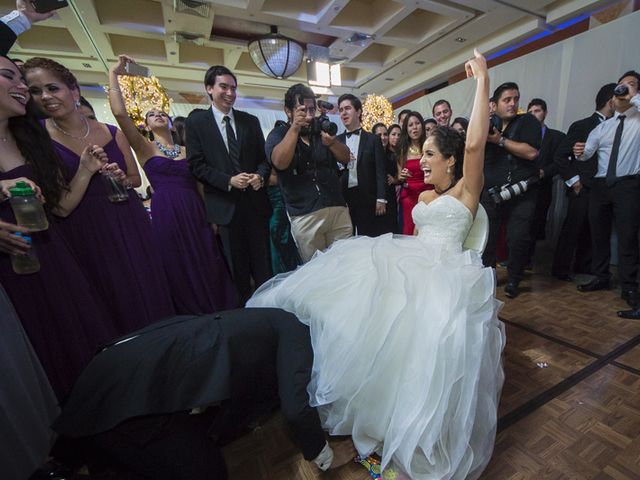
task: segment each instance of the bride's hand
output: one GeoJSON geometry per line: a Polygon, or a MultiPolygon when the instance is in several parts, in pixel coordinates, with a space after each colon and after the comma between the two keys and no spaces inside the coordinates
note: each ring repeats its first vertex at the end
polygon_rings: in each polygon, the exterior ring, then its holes
{"type": "Polygon", "coordinates": [[[476,78],[485,77],[487,76],[487,66],[485,57],[476,49],[474,49],[474,58],[465,63],[465,70],[468,78],[472,77],[476,78]]]}

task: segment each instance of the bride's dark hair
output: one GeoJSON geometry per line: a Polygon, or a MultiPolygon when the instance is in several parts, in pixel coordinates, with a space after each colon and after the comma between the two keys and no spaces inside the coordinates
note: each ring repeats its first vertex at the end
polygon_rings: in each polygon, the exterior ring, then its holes
{"type": "Polygon", "coordinates": [[[436,146],[442,155],[446,158],[453,156],[455,161],[454,168],[454,177],[456,181],[462,178],[465,143],[465,134],[450,127],[439,126],[430,132],[430,136],[434,137],[434,139],[436,146]]]}

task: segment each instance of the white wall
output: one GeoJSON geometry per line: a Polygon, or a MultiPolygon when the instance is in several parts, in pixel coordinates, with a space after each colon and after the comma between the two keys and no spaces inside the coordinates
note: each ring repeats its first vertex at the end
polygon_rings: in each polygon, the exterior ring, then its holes
{"type": "MultiPolygon", "coordinates": [[[[573,121],[588,116],[593,112],[595,95],[602,85],[616,81],[626,70],[640,70],[640,10],[616,20],[490,69],[491,92],[500,84],[507,81],[515,81],[520,87],[521,98],[520,107],[526,108],[528,101],[536,97],[546,99],[549,110],[547,125],[565,131],[573,121]]],[[[406,108],[418,111],[426,117],[430,117],[433,104],[442,97],[452,104],[453,116],[469,116],[474,92],[472,80],[467,79],[422,97],[398,109],[395,113],[406,108]]]]}

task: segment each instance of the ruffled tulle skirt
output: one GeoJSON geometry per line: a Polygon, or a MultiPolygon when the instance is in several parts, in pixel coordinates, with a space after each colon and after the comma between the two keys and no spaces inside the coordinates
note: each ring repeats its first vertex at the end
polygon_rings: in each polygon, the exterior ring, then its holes
{"type": "Polygon", "coordinates": [[[490,459],[495,437],[497,408],[503,377],[501,354],[504,343],[504,328],[497,315],[500,304],[495,298],[495,278],[492,268],[483,268],[479,254],[450,244],[428,243],[416,237],[387,235],[375,238],[359,237],[341,241],[294,272],[277,276],[259,289],[248,303],[247,307],[278,307],[293,313],[310,328],[314,354],[312,380],[309,386],[311,404],[318,407],[324,427],[333,435],[351,435],[361,456],[376,452],[382,456],[382,467],[400,469],[414,479],[472,479],[478,477],[490,459]]]}

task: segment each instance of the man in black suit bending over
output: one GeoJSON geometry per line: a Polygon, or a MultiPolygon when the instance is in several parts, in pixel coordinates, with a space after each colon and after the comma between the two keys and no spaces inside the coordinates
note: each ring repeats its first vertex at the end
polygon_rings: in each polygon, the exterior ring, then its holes
{"type": "Polygon", "coordinates": [[[251,296],[251,276],[256,288],[272,276],[270,257],[268,224],[271,209],[265,186],[271,171],[265,156],[263,134],[258,120],[255,116],[233,109],[236,98],[237,81],[235,75],[224,66],[213,66],[206,72],[204,83],[212,104],[211,109],[192,111],[186,122],[187,140],[186,144],[187,156],[192,173],[204,186],[206,210],[209,222],[217,226],[242,304],[251,296]]]}
{"type": "Polygon", "coordinates": [[[119,469],[117,479],[188,480],[224,480],[229,476],[219,448],[250,430],[278,405],[296,444],[305,458],[322,470],[338,467],[352,460],[356,453],[350,438],[328,440],[322,428],[317,410],[309,405],[307,386],[310,380],[313,358],[309,329],[292,314],[279,309],[252,308],[225,311],[203,316],[178,316],[163,320],[116,340],[95,356],[76,382],[53,429],[61,436],[54,454],[58,459],[87,464],[92,471],[105,463],[119,469]]]}
{"type": "Polygon", "coordinates": [[[342,188],[349,210],[355,233],[359,235],[376,236],[390,232],[386,221],[385,158],[385,153],[380,139],[372,133],[363,131],[361,126],[362,104],[358,98],[351,94],[344,94],[339,97],[338,106],[340,116],[346,131],[336,137],[339,141],[346,144],[350,151],[350,160],[341,177],[342,188]]]}
{"type": "Polygon", "coordinates": [[[559,173],[567,187],[568,205],[567,213],[561,230],[552,265],[552,275],[561,280],[571,281],[570,273],[573,262],[573,273],[591,273],[591,237],[588,218],[589,200],[593,177],[597,168],[597,155],[592,156],[589,160],[582,162],[577,161],[572,151],[575,142],[585,142],[590,132],[601,123],[613,115],[614,109],[612,100],[615,83],[610,83],[600,88],[595,100],[596,111],[590,116],[572,123],[565,137],[556,152],[555,159],[559,173]]]}

